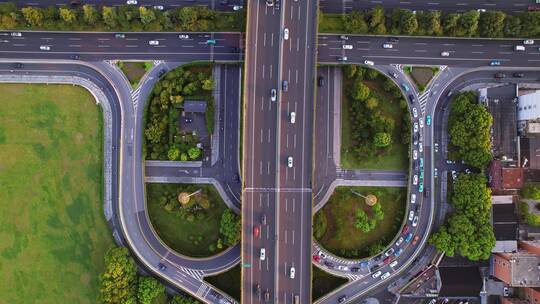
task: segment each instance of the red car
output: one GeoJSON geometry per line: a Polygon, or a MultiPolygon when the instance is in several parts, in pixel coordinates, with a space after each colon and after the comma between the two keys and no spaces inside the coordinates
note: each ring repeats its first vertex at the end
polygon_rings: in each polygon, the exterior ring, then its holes
{"type": "Polygon", "coordinates": [[[405,225],[402,230],[402,235],[406,235],[409,231],[409,226],[407,225],[405,225]]]}
{"type": "Polygon", "coordinates": [[[413,246],[416,245],[416,244],[420,238],[418,235],[416,235],[413,240],[412,243],[413,246]]]}
{"type": "Polygon", "coordinates": [[[313,255],[313,260],[316,262],[320,262],[321,259],[319,255],[313,255]]]}
{"type": "Polygon", "coordinates": [[[390,256],[388,257],[386,257],[383,261],[383,262],[385,265],[390,263],[392,259],[392,257],[390,256]]]}
{"type": "Polygon", "coordinates": [[[260,230],[258,226],[254,226],[253,232],[255,237],[258,237],[260,233],[260,230]]]}
{"type": "Polygon", "coordinates": [[[531,5],[529,6],[528,7],[528,11],[540,11],[540,6],[531,5]]]}

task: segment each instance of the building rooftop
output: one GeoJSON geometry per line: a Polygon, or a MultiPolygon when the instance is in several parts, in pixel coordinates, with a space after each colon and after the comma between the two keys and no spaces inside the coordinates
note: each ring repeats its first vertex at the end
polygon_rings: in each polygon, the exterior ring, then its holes
{"type": "Polygon", "coordinates": [[[540,118],[540,90],[534,92],[522,95],[518,97],[518,109],[517,113],[518,121],[534,120],[540,118]]]}
{"type": "Polygon", "coordinates": [[[480,292],[483,286],[483,282],[478,267],[439,267],[439,272],[442,286],[439,292],[439,297],[452,297],[475,298],[480,296],[480,292]]]}
{"type": "Polygon", "coordinates": [[[516,287],[540,287],[540,257],[532,253],[525,251],[520,251],[516,253],[498,253],[494,254],[494,260],[493,264],[496,277],[504,281],[511,286],[516,287]]]}
{"type": "Polygon", "coordinates": [[[516,104],[517,88],[515,84],[510,85],[506,85],[490,88],[487,89],[487,97],[486,104],[490,113],[493,118],[492,130],[493,142],[492,148],[495,158],[504,158],[515,160],[517,159],[517,109],[516,104]]]}
{"type": "Polygon", "coordinates": [[[519,189],[523,187],[523,170],[524,169],[515,167],[516,168],[504,168],[503,166],[502,171],[502,185],[504,189],[519,189]]]}

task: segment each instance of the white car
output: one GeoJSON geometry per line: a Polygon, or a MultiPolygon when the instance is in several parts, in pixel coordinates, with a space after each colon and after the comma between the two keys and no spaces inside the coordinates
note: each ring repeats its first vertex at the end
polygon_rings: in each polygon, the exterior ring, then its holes
{"type": "Polygon", "coordinates": [[[187,34],[180,34],[178,37],[181,39],[189,39],[189,35],[187,34]]]}
{"type": "Polygon", "coordinates": [[[349,269],[347,266],[339,265],[337,268],[342,271],[348,271],[349,269]]]}
{"type": "Polygon", "coordinates": [[[413,125],[413,128],[415,133],[418,132],[419,128],[418,124],[416,121],[413,125]]]}
{"type": "Polygon", "coordinates": [[[288,40],[289,38],[289,32],[288,28],[285,28],[283,32],[283,36],[284,40],[288,40]]]}
{"type": "Polygon", "coordinates": [[[233,10],[236,11],[243,9],[243,6],[235,5],[234,7],[233,5],[233,10]]]}
{"type": "Polygon", "coordinates": [[[419,127],[422,128],[424,127],[424,123],[423,119],[420,119],[419,122],[419,127]]]}
{"type": "Polygon", "coordinates": [[[291,112],[290,115],[290,123],[294,124],[295,122],[295,112],[291,112]]]}
{"type": "Polygon", "coordinates": [[[416,194],[412,193],[414,194],[411,194],[410,201],[411,204],[415,204],[416,200],[416,194]]]}
{"type": "Polygon", "coordinates": [[[287,160],[287,166],[290,168],[294,167],[293,166],[293,157],[291,156],[289,156],[287,160]]]}
{"type": "Polygon", "coordinates": [[[414,227],[416,227],[418,223],[418,216],[415,216],[413,220],[412,225],[414,227]]]}
{"type": "Polygon", "coordinates": [[[412,109],[413,113],[413,117],[416,118],[418,117],[418,113],[416,108],[414,108],[412,109]]]}
{"type": "Polygon", "coordinates": [[[164,11],[164,6],[162,5],[155,5],[154,4],[153,9],[162,11],[163,9],[164,11]]]}
{"type": "Polygon", "coordinates": [[[277,99],[277,93],[276,89],[272,89],[270,93],[271,101],[276,101],[277,99]]]}
{"type": "Polygon", "coordinates": [[[366,60],[365,59],[364,64],[372,66],[374,65],[374,62],[372,61],[366,60]]]}
{"type": "Polygon", "coordinates": [[[290,269],[290,278],[293,279],[295,278],[295,269],[296,268],[292,267],[290,269]]]}
{"type": "Polygon", "coordinates": [[[534,40],[530,39],[526,39],[528,40],[524,40],[523,43],[523,44],[527,45],[531,45],[534,44],[534,40]]]}
{"type": "Polygon", "coordinates": [[[129,5],[137,5],[138,3],[138,1],[136,0],[130,0],[126,1],[126,4],[129,5]]]}
{"type": "Polygon", "coordinates": [[[396,241],[395,245],[399,247],[403,242],[404,241],[403,237],[401,237],[397,240],[399,241],[396,241]]]}
{"type": "Polygon", "coordinates": [[[423,146],[422,142],[419,142],[419,152],[422,153],[423,151],[423,146]]]}
{"type": "Polygon", "coordinates": [[[387,43],[385,43],[381,46],[385,49],[391,49],[393,48],[393,44],[387,43]]]}
{"type": "Polygon", "coordinates": [[[41,45],[40,48],[40,50],[48,51],[52,48],[50,46],[46,45],[41,45]]]}
{"type": "Polygon", "coordinates": [[[418,151],[417,150],[413,150],[413,160],[416,160],[418,157],[418,151]]]}
{"type": "Polygon", "coordinates": [[[22,33],[20,32],[13,32],[12,31],[11,36],[16,37],[21,37],[22,35],[22,33]]]}
{"type": "Polygon", "coordinates": [[[387,279],[390,275],[390,274],[391,273],[387,272],[381,276],[381,280],[383,280],[387,279]]]}
{"type": "Polygon", "coordinates": [[[450,53],[446,51],[444,51],[439,54],[443,57],[447,57],[451,54],[450,53]]]}
{"type": "Polygon", "coordinates": [[[159,45],[159,41],[157,40],[150,40],[149,43],[149,45],[155,46],[159,45]]]}
{"type": "Polygon", "coordinates": [[[486,9],[477,9],[477,12],[483,13],[486,12],[486,9]]]}
{"type": "Polygon", "coordinates": [[[388,265],[392,268],[394,268],[396,265],[397,267],[398,261],[397,262],[396,260],[392,262],[388,265]]]}
{"type": "Polygon", "coordinates": [[[347,44],[345,44],[341,47],[346,50],[350,50],[353,49],[353,45],[347,44]]]}
{"type": "Polygon", "coordinates": [[[409,221],[412,221],[414,217],[414,212],[412,209],[409,213],[409,216],[408,217],[409,221]]]}
{"type": "Polygon", "coordinates": [[[418,175],[414,175],[413,178],[413,185],[417,185],[418,183],[418,175]]]}
{"type": "Polygon", "coordinates": [[[260,260],[264,261],[265,259],[265,248],[261,248],[260,251],[260,260]]]}
{"type": "Polygon", "coordinates": [[[380,275],[381,277],[382,271],[378,271],[372,274],[373,279],[374,278],[378,278],[380,275]]]}

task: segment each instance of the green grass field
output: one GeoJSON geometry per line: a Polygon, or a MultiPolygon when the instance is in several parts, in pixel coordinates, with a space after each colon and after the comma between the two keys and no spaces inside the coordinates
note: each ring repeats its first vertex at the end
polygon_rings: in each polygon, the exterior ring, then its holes
{"type": "Polygon", "coordinates": [[[235,299],[240,302],[241,294],[241,268],[239,264],[233,268],[223,273],[217,275],[203,278],[204,280],[231,296],[235,299]]]}
{"type": "Polygon", "coordinates": [[[336,254],[340,255],[342,250],[349,251],[354,250],[358,250],[358,254],[354,257],[359,258],[368,256],[368,247],[377,242],[382,242],[384,246],[389,243],[398,232],[403,221],[406,201],[406,189],[394,187],[337,187],[326,205],[319,212],[323,212],[326,219],[326,231],[319,240],[320,244],[327,249],[336,254]],[[376,195],[384,213],[384,219],[378,223],[373,231],[365,233],[354,227],[356,210],[360,208],[366,209],[364,199],[355,195],[350,191],[351,189],[364,195],[371,194],[376,195]]]}
{"type": "Polygon", "coordinates": [[[312,301],[314,302],[318,299],[335,289],[348,282],[346,279],[340,277],[334,276],[318,268],[319,267],[312,266],[312,301]]]}
{"type": "MultiPolygon", "coordinates": [[[[342,103],[341,134],[342,132],[341,155],[341,167],[347,169],[374,169],[397,170],[406,170],[408,167],[408,153],[409,145],[403,144],[401,141],[403,110],[401,109],[399,100],[383,90],[381,85],[382,81],[378,80],[365,80],[364,82],[378,98],[379,102],[379,107],[384,114],[389,116],[395,120],[395,127],[392,135],[393,141],[388,151],[381,155],[374,157],[365,157],[360,159],[352,152],[354,148],[351,132],[349,107],[349,103],[353,102],[347,94],[343,94],[342,103]]],[[[353,81],[348,79],[344,78],[343,85],[343,91],[346,92],[353,87],[353,81]]]]}
{"type": "Polygon", "coordinates": [[[90,93],[80,87],[65,85],[34,85],[0,84],[3,97],[0,103],[0,183],[2,190],[0,194],[0,276],[3,280],[0,285],[1,303],[97,303],[99,290],[98,277],[104,266],[103,257],[107,249],[112,246],[112,238],[102,212],[102,113],[90,93]]]}
{"type": "Polygon", "coordinates": [[[222,250],[210,251],[209,246],[216,243],[220,235],[219,231],[221,216],[223,212],[227,207],[217,192],[212,185],[172,184],[147,184],[147,206],[151,223],[163,242],[179,253],[194,257],[206,257],[211,256],[222,250]],[[193,216],[189,219],[189,214],[186,216],[180,213],[177,201],[173,202],[175,208],[168,212],[165,207],[168,202],[160,200],[165,192],[174,193],[181,192],[179,190],[191,193],[201,189],[210,202],[211,206],[209,209],[198,212],[199,216],[193,216]]]}

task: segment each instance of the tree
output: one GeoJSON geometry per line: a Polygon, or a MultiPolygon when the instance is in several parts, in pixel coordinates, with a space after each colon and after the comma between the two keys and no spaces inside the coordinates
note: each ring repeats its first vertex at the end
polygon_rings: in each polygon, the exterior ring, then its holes
{"type": "Polygon", "coordinates": [[[520,195],[521,193],[521,197],[527,199],[540,200],[540,186],[536,184],[531,183],[527,183],[522,189],[520,195]]]}
{"type": "Polygon", "coordinates": [[[165,287],[154,278],[152,277],[143,276],[139,277],[137,297],[139,304],[148,304],[152,303],[152,300],[156,298],[165,292],[165,287]]]}
{"type": "Polygon", "coordinates": [[[443,32],[447,34],[445,35],[452,36],[457,36],[458,30],[458,23],[460,18],[460,14],[456,13],[449,13],[451,14],[447,14],[443,20],[443,32]]]}
{"type": "Polygon", "coordinates": [[[361,80],[356,80],[354,84],[353,93],[353,99],[357,100],[362,101],[366,100],[370,95],[370,89],[364,84],[363,84],[361,80]]]}
{"type": "Polygon", "coordinates": [[[379,72],[377,70],[373,69],[368,69],[367,74],[368,75],[366,75],[368,79],[372,80],[376,79],[379,75],[379,72]]]}
{"type": "Polygon", "coordinates": [[[372,207],[374,214],[376,220],[381,221],[384,219],[384,213],[382,209],[382,207],[380,203],[379,203],[377,204],[376,204],[372,207]]]}
{"type": "Polygon", "coordinates": [[[374,146],[377,148],[383,148],[388,147],[391,143],[392,141],[391,134],[384,132],[378,132],[380,133],[376,133],[374,137],[374,146]]]}
{"type": "Polygon", "coordinates": [[[83,12],[83,21],[88,25],[94,26],[97,21],[98,21],[99,17],[98,13],[95,7],[91,5],[87,4],[86,4],[82,6],[83,12]]]}
{"type": "Polygon", "coordinates": [[[187,295],[177,295],[175,296],[174,296],[170,303],[171,304],[200,304],[201,302],[187,295]]]}
{"type": "Polygon", "coordinates": [[[44,15],[42,9],[37,7],[25,7],[21,9],[21,11],[26,21],[30,26],[35,27],[39,27],[43,25],[44,15]]]}
{"type": "Polygon", "coordinates": [[[519,16],[511,15],[507,15],[505,19],[504,34],[505,36],[510,37],[515,37],[519,36],[522,30],[521,21],[521,20],[519,16]]]}
{"type": "Polygon", "coordinates": [[[344,67],[344,71],[346,78],[350,79],[354,77],[356,74],[357,70],[357,66],[355,65],[347,65],[344,67]]]}
{"type": "Polygon", "coordinates": [[[346,14],[342,17],[343,19],[343,25],[345,29],[346,32],[351,33],[355,33],[359,34],[363,33],[367,33],[368,29],[368,27],[365,21],[362,13],[357,11],[353,11],[352,13],[346,14]]]}
{"type": "Polygon", "coordinates": [[[220,227],[220,232],[225,238],[225,244],[229,246],[233,246],[240,240],[241,234],[241,223],[238,215],[237,215],[230,209],[226,209],[223,213],[221,218],[220,227]]]}
{"type": "Polygon", "coordinates": [[[144,6],[140,6],[139,8],[139,12],[141,23],[144,25],[146,25],[152,22],[157,18],[153,9],[150,9],[144,6]]]}
{"type": "Polygon", "coordinates": [[[503,37],[503,31],[505,23],[506,14],[500,11],[489,11],[481,14],[479,23],[480,33],[481,37],[503,37]]]}
{"type": "Polygon", "coordinates": [[[76,22],[77,18],[76,12],[74,10],[62,7],[59,10],[59,14],[61,18],[65,23],[70,24],[76,22]]]}
{"type": "Polygon", "coordinates": [[[459,26],[458,35],[461,36],[470,37],[476,34],[478,29],[480,14],[479,12],[475,10],[471,10],[466,12],[462,14],[460,19],[459,20],[459,26]]]}
{"type": "Polygon", "coordinates": [[[17,27],[18,23],[17,24],[17,19],[14,18],[10,15],[2,15],[0,18],[0,28],[5,29],[12,29],[16,27],[17,27]]]}
{"type": "Polygon", "coordinates": [[[180,149],[176,146],[171,146],[168,151],[167,155],[169,160],[174,161],[178,160],[180,156],[180,149]]]}
{"type": "Polygon", "coordinates": [[[357,209],[356,214],[356,216],[355,227],[365,233],[367,233],[374,229],[376,225],[376,220],[374,219],[370,219],[367,214],[366,212],[361,209],[357,209]]]}
{"type": "Polygon", "coordinates": [[[105,256],[105,272],[100,277],[101,284],[100,289],[100,293],[101,301],[106,304],[111,304],[136,303],[137,271],[133,260],[130,258],[128,250],[124,247],[114,247],[109,249],[105,256]]]}
{"type": "Polygon", "coordinates": [[[417,30],[418,26],[418,22],[415,14],[411,10],[405,9],[394,9],[392,16],[393,24],[393,32],[397,34],[402,33],[407,35],[411,35],[417,30]]]}
{"type": "Polygon", "coordinates": [[[116,28],[118,25],[118,17],[116,8],[114,7],[103,6],[102,11],[102,15],[103,21],[108,28],[111,29],[116,28]]]}
{"type": "Polygon", "coordinates": [[[188,153],[189,157],[191,160],[195,160],[199,158],[201,155],[202,154],[201,149],[200,149],[196,147],[192,147],[188,149],[188,153]]]}
{"type": "Polygon", "coordinates": [[[214,86],[214,83],[212,79],[206,79],[202,81],[202,89],[208,91],[212,91],[214,86]]]}
{"type": "Polygon", "coordinates": [[[369,17],[369,28],[370,32],[375,34],[380,35],[386,34],[386,28],[385,24],[386,22],[385,17],[385,13],[384,9],[380,6],[377,6],[371,10],[369,17]]]}
{"type": "Polygon", "coordinates": [[[441,19],[441,15],[440,11],[425,11],[423,12],[418,12],[417,14],[419,34],[426,35],[435,35],[437,36],[442,34],[441,19]]]}
{"type": "Polygon", "coordinates": [[[374,110],[378,105],[378,101],[376,97],[370,97],[365,101],[367,109],[374,110]]]}

